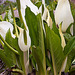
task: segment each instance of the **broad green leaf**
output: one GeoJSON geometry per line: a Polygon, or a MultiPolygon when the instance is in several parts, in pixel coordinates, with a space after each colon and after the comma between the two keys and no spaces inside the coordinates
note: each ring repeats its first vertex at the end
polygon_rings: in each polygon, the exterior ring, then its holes
{"type": "Polygon", "coordinates": [[[53,22],[55,23],[54,12],[52,11],[50,11],[50,16],[53,22]]]}
{"type": "Polygon", "coordinates": [[[11,63],[10,65],[11,62],[9,57],[7,57],[7,56],[3,49],[0,49],[0,57],[3,62],[9,67],[11,67],[11,63]]]}
{"type": "MultiPolygon", "coordinates": [[[[38,42],[40,43],[38,45],[40,48],[42,52],[42,55],[39,56],[43,56],[43,59],[41,59],[42,65],[41,66],[43,66],[43,69],[44,71],[42,71],[44,74],[41,75],[46,75],[46,58],[45,58],[44,35],[43,35],[42,18],[41,18],[41,14],[39,14],[37,15],[37,19],[38,19],[38,42]]],[[[39,66],[40,66],[40,65],[39,66]]]]}
{"type": "Polygon", "coordinates": [[[61,45],[61,41],[59,36],[56,34],[55,34],[53,30],[51,30],[48,26],[49,34],[50,32],[49,36],[50,48],[50,50],[52,58],[53,67],[54,73],[54,75],[58,75],[58,73],[60,70],[64,59],[64,55],[62,50],[63,50],[61,45]]]}
{"type": "Polygon", "coordinates": [[[67,58],[67,63],[65,71],[67,72],[71,66],[71,64],[75,57],[75,37],[72,37],[67,44],[64,49],[65,58],[67,55],[68,60],[67,58]]]}
{"type": "Polygon", "coordinates": [[[35,46],[35,47],[33,47],[33,49],[32,49],[32,54],[33,54],[33,56],[37,64],[38,64],[39,75],[46,75],[46,60],[45,60],[44,35],[43,36],[42,19],[41,19],[41,14],[39,14],[37,16],[33,12],[31,12],[30,8],[28,7],[26,8],[26,15],[25,15],[25,18],[26,18],[26,23],[27,23],[29,29],[31,40],[32,41],[32,46],[35,46]],[[36,53],[38,54],[36,55],[36,53]],[[28,18],[28,17],[30,17],[28,18]],[[37,57],[39,57],[37,58],[37,57]],[[36,47],[36,48],[35,48],[36,47]],[[35,56],[36,56],[36,57],[35,56]],[[37,60],[38,59],[38,60],[37,60]],[[42,69],[41,69],[42,68],[42,69]]]}
{"type": "MultiPolygon", "coordinates": [[[[46,34],[45,41],[45,47],[46,55],[48,58],[47,50],[51,51],[50,50],[50,46],[49,35],[50,33],[49,32],[47,23],[44,23],[45,30],[46,34]]],[[[47,57],[46,59],[47,65],[52,68],[50,69],[53,70],[52,63],[51,57],[49,61],[47,57]]]]}
{"type": "Polygon", "coordinates": [[[51,71],[53,71],[52,63],[50,62],[49,58],[46,57],[46,62],[47,66],[51,68],[51,71]]]}
{"type": "Polygon", "coordinates": [[[44,22],[44,25],[46,34],[45,41],[45,47],[47,52],[47,48],[48,49],[50,50],[50,46],[49,39],[49,34],[48,27],[47,23],[44,22]]]}
{"type": "Polygon", "coordinates": [[[72,63],[75,58],[75,49],[71,49],[73,50],[68,54],[67,64],[66,67],[65,72],[69,72],[68,71],[71,67],[72,63]]]}
{"type": "MultiPolygon", "coordinates": [[[[10,50],[5,44],[4,46],[4,51],[7,58],[10,58],[8,59],[10,62],[10,66],[11,64],[10,68],[11,66],[16,65],[16,57],[15,53],[10,50]]],[[[10,44],[11,43],[13,43],[12,40],[9,40],[11,35],[9,30],[9,34],[8,32],[6,35],[5,41],[10,44]]]]}
{"type": "Polygon", "coordinates": [[[44,37],[43,33],[43,29],[42,25],[43,27],[42,22],[41,14],[39,14],[36,16],[38,21],[37,20],[38,26],[38,32],[37,30],[38,36],[38,45],[42,50],[43,54],[45,54],[44,43],[44,37]]]}
{"type": "MultiPolygon", "coordinates": [[[[23,57],[23,52],[20,49],[18,44],[18,38],[16,38],[15,39],[11,37],[11,33],[10,33],[10,30],[8,31],[6,35],[6,41],[8,44],[11,45],[13,48],[19,52],[20,55],[19,56],[14,54],[5,44],[4,50],[7,55],[8,58],[10,58],[11,62],[13,63],[13,60],[15,60],[15,62],[16,62],[17,59],[19,59],[17,62],[20,63],[18,64],[19,65],[19,67],[21,66],[24,72],[25,71],[25,67],[24,67],[24,57],[23,57]],[[14,57],[15,56],[15,58],[14,57]],[[12,54],[13,54],[13,55],[12,54]],[[13,55],[14,55],[14,56],[13,55]],[[16,60],[15,60],[16,59],[16,60]]],[[[15,65],[16,63],[14,63],[15,65]]],[[[11,64],[11,63],[10,64],[11,64]]]]}
{"type": "Polygon", "coordinates": [[[30,8],[28,6],[25,11],[25,15],[26,13],[25,17],[27,25],[29,29],[31,40],[32,41],[31,44],[34,45],[38,45],[38,39],[37,41],[38,37],[37,33],[38,31],[38,20],[34,13],[30,11],[30,8]]]}
{"type": "Polygon", "coordinates": [[[64,49],[64,54],[67,56],[72,50],[75,46],[75,37],[73,37],[73,39],[72,37],[66,45],[64,49]]]}
{"type": "Polygon", "coordinates": [[[29,60],[31,61],[30,64],[31,65],[36,69],[37,67],[36,68],[36,63],[31,53],[29,56],[29,60]]]}
{"type": "Polygon", "coordinates": [[[43,63],[43,55],[42,51],[40,47],[35,47],[37,48],[33,47],[32,54],[34,58],[37,63],[38,67],[39,75],[46,75],[45,70],[44,72],[44,67],[45,67],[43,63]],[[40,56],[40,54],[41,54],[41,55],[40,56]]]}
{"type": "Polygon", "coordinates": [[[71,2],[71,9],[74,21],[73,26],[73,34],[75,37],[75,4],[71,2]]]}
{"type": "Polygon", "coordinates": [[[53,26],[52,30],[59,36],[60,36],[58,28],[57,28],[55,23],[53,22],[52,28],[53,26]]]}

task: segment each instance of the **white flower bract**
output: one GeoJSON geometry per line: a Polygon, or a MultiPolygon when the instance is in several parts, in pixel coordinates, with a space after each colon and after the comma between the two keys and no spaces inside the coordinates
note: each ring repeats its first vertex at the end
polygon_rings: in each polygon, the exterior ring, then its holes
{"type": "MultiPolygon", "coordinates": [[[[71,11],[70,4],[68,0],[58,0],[58,4],[55,11],[55,18],[56,24],[60,25],[61,22],[63,22],[62,25],[62,31],[65,32],[69,26],[70,24],[74,22],[73,17],[71,11]]],[[[74,28],[71,28],[71,32],[73,35],[73,31],[72,33],[73,29],[74,28]]]]}
{"type": "Polygon", "coordinates": [[[6,34],[9,29],[10,29],[11,34],[14,39],[15,37],[15,35],[13,33],[13,25],[9,22],[5,21],[1,21],[3,22],[0,22],[0,32],[1,36],[5,39],[6,34]]]}
{"type": "Polygon", "coordinates": [[[21,28],[19,28],[20,32],[18,39],[18,44],[20,48],[23,52],[28,50],[30,48],[31,44],[31,40],[29,35],[29,31],[26,31],[27,39],[27,45],[25,45],[24,38],[24,30],[21,28]]]}

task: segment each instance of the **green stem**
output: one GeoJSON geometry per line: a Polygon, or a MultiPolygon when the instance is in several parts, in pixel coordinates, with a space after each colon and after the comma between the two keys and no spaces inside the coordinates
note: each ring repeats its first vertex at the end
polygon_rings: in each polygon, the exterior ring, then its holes
{"type": "Polygon", "coordinates": [[[19,55],[18,51],[17,51],[13,48],[5,41],[1,35],[0,34],[0,38],[6,45],[8,47],[15,53],[18,55],[19,55]]]}
{"type": "Polygon", "coordinates": [[[75,36],[75,18],[74,16],[74,20],[73,29],[73,36],[75,36]]]}
{"type": "Polygon", "coordinates": [[[2,46],[3,48],[4,46],[4,45],[2,41],[1,40],[0,38],[0,43],[2,46]]]}
{"type": "Polygon", "coordinates": [[[16,33],[17,38],[18,37],[18,33],[16,23],[14,13],[13,8],[11,3],[10,2],[10,6],[13,18],[14,26],[16,33]]]}
{"type": "Polygon", "coordinates": [[[18,11],[21,23],[23,24],[25,31],[26,29],[26,27],[22,16],[21,9],[20,0],[16,0],[18,9],[18,11]]]}
{"type": "Polygon", "coordinates": [[[19,10],[19,15],[21,23],[23,23],[24,28],[26,31],[26,27],[21,14],[21,10],[19,10]]]}
{"type": "Polygon", "coordinates": [[[24,75],[24,72],[22,70],[18,69],[12,69],[13,72],[17,72],[22,74],[23,75],[24,75]]]}

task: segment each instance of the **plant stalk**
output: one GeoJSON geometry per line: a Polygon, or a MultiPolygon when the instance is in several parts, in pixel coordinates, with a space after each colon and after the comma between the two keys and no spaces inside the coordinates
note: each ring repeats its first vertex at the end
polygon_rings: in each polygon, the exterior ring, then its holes
{"type": "Polygon", "coordinates": [[[19,52],[17,51],[13,48],[5,41],[1,35],[0,34],[0,38],[6,45],[8,47],[15,53],[18,55],[19,55],[19,52]]]}
{"type": "Polygon", "coordinates": [[[23,75],[24,75],[24,72],[22,70],[18,69],[12,69],[13,72],[17,72],[22,74],[23,75]]]}
{"type": "Polygon", "coordinates": [[[2,46],[3,48],[4,46],[4,45],[2,41],[1,40],[0,38],[0,43],[2,46]]]}
{"type": "Polygon", "coordinates": [[[10,2],[10,6],[13,18],[14,26],[16,34],[16,37],[18,37],[18,32],[15,19],[13,8],[11,3],[10,2]]]}

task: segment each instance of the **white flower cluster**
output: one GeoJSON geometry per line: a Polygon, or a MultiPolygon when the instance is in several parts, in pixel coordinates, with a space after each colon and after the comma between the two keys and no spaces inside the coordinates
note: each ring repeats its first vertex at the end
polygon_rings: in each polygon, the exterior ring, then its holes
{"type": "MultiPolygon", "coordinates": [[[[70,24],[74,22],[73,17],[71,11],[70,4],[68,0],[58,0],[58,2],[55,12],[55,20],[56,24],[60,25],[61,21],[62,23],[62,31],[65,32],[69,26],[70,24]]],[[[21,10],[22,15],[24,23],[25,23],[27,30],[26,32],[27,36],[27,44],[26,46],[24,42],[24,38],[23,35],[24,37],[23,32],[24,30],[21,28],[19,28],[20,32],[20,36],[19,34],[18,39],[19,37],[18,42],[19,46],[22,51],[24,51],[28,50],[31,45],[31,40],[29,35],[29,31],[25,20],[25,12],[26,6],[30,7],[31,11],[36,15],[39,13],[42,13],[42,7],[41,5],[39,9],[29,0],[20,0],[21,10]]],[[[3,22],[0,22],[0,33],[5,40],[5,36],[8,30],[9,29],[10,29],[12,37],[15,38],[15,35],[13,33],[13,25],[10,23],[5,21],[1,21],[3,22]]],[[[42,0],[42,4],[44,5],[44,12],[42,18],[42,19],[47,21],[49,27],[50,26],[52,29],[52,21],[48,10],[45,6],[45,2],[46,1],[42,0]],[[48,17],[46,20],[47,15],[48,17]]],[[[73,25],[71,28],[71,34],[73,34],[73,25]]]]}

